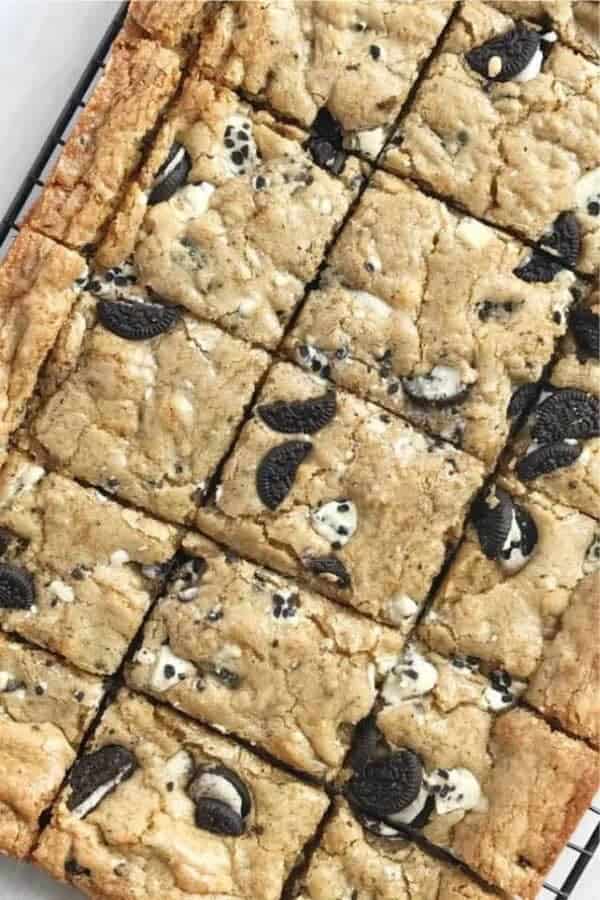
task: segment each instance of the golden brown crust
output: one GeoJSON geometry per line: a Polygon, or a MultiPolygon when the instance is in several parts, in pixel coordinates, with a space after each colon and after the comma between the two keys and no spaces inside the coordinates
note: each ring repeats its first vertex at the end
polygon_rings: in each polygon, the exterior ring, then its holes
{"type": "Polygon", "coordinates": [[[74,283],[87,269],[82,257],[25,227],[17,238],[0,269],[0,464],[4,458],[9,437],[23,419],[27,402],[33,393],[39,371],[69,313],[78,293],[74,283]]]}
{"type": "Polygon", "coordinates": [[[203,19],[204,9],[206,0],[171,0],[167,3],[162,0],[131,0],[125,27],[131,34],[135,28],[140,29],[142,34],[171,49],[182,50],[186,49],[198,39],[203,19]]]}
{"type": "Polygon", "coordinates": [[[121,194],[144,152],[144,143],[154,128],[162,111],[174,92],[180,78],[180,61],[178,55],[152,41],[142,40],[132,43],[121,40],[116,43],[104,75],[77,123],[38,202],[27,220],[32,227],[77,249],[97,241],[108,219],[117,207],[121,194]]]}

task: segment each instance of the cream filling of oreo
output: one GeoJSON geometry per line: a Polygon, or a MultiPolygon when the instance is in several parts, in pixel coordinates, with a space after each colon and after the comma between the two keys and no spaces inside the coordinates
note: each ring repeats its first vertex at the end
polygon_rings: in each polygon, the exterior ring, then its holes
{"type": "Polygon", "coordinates": [[[478,781],[470,771],[464,768],[457,768],[447,770],[437,769],[427,776],[427,784],[429,791],[435,798],[436,812],[441,816],[457,810],[467,811],[474,808],[479,804],[481,797],[481,789],[478,781]]]}
{"type": "Polygon", "coordinates": [[[162,183],[181,162],[185,156],[186,152],[185,147],[181,146],[169,163],[159,175],[154,179],[152,187],[153,189],[162,183]]]}
{"type": "Polygon", "coordinates": [[[344,149],[355,150],[361,152],[366,156],[373,159],[377,156],[385,141],[385,132],[383,127],[379,126],[374,128],[352,133],[344,137],[343,143],[344,149]]]}
{"type": "Polygon", "coordinates": [[[22,493],[30,491],[46,474],[45,469],[39,466],[33,464],[25,463],[20,468],[15,477],[0,497],[0,507],[7,505],[13,498],[22,493]]]}
{"type": "Polygon", "coordinates": [[[206,772],[193,781],[193,799],[196,804],[199,800],[208,798],[222,802],[228,806],[241,816],[242,810],[242,800],[237,790],[229,780],[215,773],[206,772]]]}
{"type": "Polygon", "coordinates": [[[518,82],[527,82],[534,79],[539,75],[544,59],[541,49],[538,47],[530,61],[521,72],[514,76],[512,80],[518,82]]]}
{"type": "Polygon", "coordinates": [[[400,662],[396,664],[385,680],[382,691],[382,696],[385,702],[392,705],[421,696],[431,691],[436,685],[438,678],[437,669],[419,653],[411,649],[406,651],[400,662]]]}
{"type": "Polygon", "coordinates": [[[72,814],[79,818],[83,818],[92,811],[100,804],[104,797],[117,787],[130,773],[130,768],[125,768],[117,776],[100,786],[76,807],[72,810],[72,814]]]}
{"type": "Polygon", "coordinates": [[[168,205],[179,219],[186,223],[205,214],[208,209],[211,195],[214,193],[215,187],[211,184],[207,182],[201,182],[198,184],[190,184],[186,185],[178,191],[167,201],[168,205]]]}
{"type": "Polygon", "coordinates": [[[522,533],[517,521],[515,510],[513,508],[510,528],[497,561],[505,571],[511,574],[518,572],[526,563],[529,559],[529,555],[525,555],[522,551],[520,544],[522,537],[522,533]],[[511,546],[516,543],[518,546],[511,546]],[[508,552],[508,556],[504,555],[508,552]]]}
{"type": "Polygon", "coordinates": [[[437,365],[426,375],[418,376],[406,380],[410,385],[410,395],[428,401],[446,400],[458,396],[464,391],[465,387],[457,370],[449,366],[443,365],[437,365]]]}
{"type": "Polygon", "coordinates": [[[72,587],[60,580],[53,580],[48,587],[48,594],[52,597],[54,597],[60,601],[66,603],[72,603],[76,597],[72,587]]]}
{"type": "Polygon", "coordinates": [[[386,822],[392,825],[410,825],[422,812],[428,800],[429,793],[425,784],[421,784],[417,797],[407,806],[399,812],[386,817],[386,822]]]}
{"type": "Polygon", "coordinates": [[[415,616],[418,611],[419,607],[416,601],[408,595],[398,593],[388,600],[385,609],[385,614],[393,624],[400,624],[406,619],[415,616]]]}
{"type": "Polygon", "coordinates": [[[352,501],[343,499],[328,502],[310,512],[311,525],[314,531],[330,543],[334,545],[344,546],[353,536],[357,528],[358,518],[356,507],[352,501]]]}
{"type": "Polygon", "coordinates": [[[296,349],[296,359],[300,366],[317,374],[322,370],[329,366],[329,359],[327,355],[316,347],[309,344],[303,344],[296,349]]]}
{"type": "Polygon", "coordinates": [[[577,182],[575,186],[575,204],[577,209],[587,212],[587,207],[590,202],[596,202],[600,204],[600,167],[599,167],[584,174],[577,182]]]}
{"type": "Polygon", "coordinates": [[[168,644],[161,646],[154,669],[152,673],[150,685],[153,690],[160,692],[165,691],[183,679],[196,673],[196,667],[188,661],[181,658],[174,654],[168,644]]]}
{"type": "Polygon", "coordinates": [[[600,569],[600,535],[597,535],[590,545],[586,553],[583,565],[583,570],[584,574],[591,574],[600,569]]]}
{"type": "Polygon", "coordinates": [[[232,176],[242,175],[253,169],[257,161],[257,151],[255,142],[253,138],[250,120],[243,116],[236,114],[228,118],[225,124],[225,141],[232,145],[224,147],[225,167],[232,176]],[[244,148],[248,149],[244,156],[244,148]],[[243,139],[239,135],[244,135],[243,139]]]}
{"type": "Polygon", "coordinates": [[[503,691],[490,684],[485,690],[482,699],[484,708],[494,711],[500,711],[509,707],[514,704],[516,698],[521,695],[527,686],[525,682],[516,681],[512,681],[503,691]]]}

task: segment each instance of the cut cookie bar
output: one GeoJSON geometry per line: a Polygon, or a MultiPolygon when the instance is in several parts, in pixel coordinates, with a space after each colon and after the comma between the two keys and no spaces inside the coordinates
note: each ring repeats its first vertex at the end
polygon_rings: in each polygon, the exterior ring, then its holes
{"type": "Polygon", "coordinates": [[[25,227],[20,233],[0,267],[0,465],[5,455],[9,437],[22,421],[27,404],[34,390],[39,371],[61,328],[64,323],[85,279],[87,268],[83,258],[25,227]]]}
{"type": "Polygon", "coordinates": [[[167,3],[162,0],[131,0],[124,28],[129,37],[133,38],[141,34],[169,48],[184,53],[192,49],[200,36],[207,0],[171,0],[167,3]]]}
{"type": "Polygon", "coordinates": [[[35,860],[61,880],[70,881],[92,897],[145,900],[182,900],[201,897],[278,900],[284,881],[329,804],[325,794],[268,765],[233,743],[125,691],[105,715],[92,744],[73,769],[68,784],[35,853],[35,860]]]}
{"type": "Polygon", "coordinates": [[[180,78],[180,61],[177,54],[150,40],[129,41],[117,40],[105,72],[71,134],[38,202],[27,219],[33,228],[78,250],[97,242],[110,216],[117,208],[121,194],[142,158],[144,143],[152,133],[164,108],[174,93],[180,78]]]}
{"type": "Polygon", "coordinates": [[[376,698],[376,684],[397,658],[404,644],[399,632],[363,618],[279,576],[231,556],[203,538],[189,534],[185,539],[177,566],[171,574],[167,592],[146,624],[143,644],[128,667],[127,679],[130,686],[150,693],[200,719],[261,746],[290,765],[319,777],[335,775],[350,745],[353,726],[368,714],[376,698]]]}
{"type": "Polygon", "coordinates": [[[421,427],[461,446],[491,467],[505,443],[510,427],[509,405],[513,391],[538,380],[553,352],[555,339],[566,330],[566,309],[573,299],[574,274],[562,268],[550,283],[526,283],[516,274],[529,251],[513,239],[468,217],[454,214],[446,206],[396,178],[378,172],[337,241],[318,289],[310,294],[286,346],[300,364],[396,412],[421,427]]]}
{"type": "Polygon", "coordinates": [[[491,5],[510,16],[527,18],[531,22],[535,22],[546,28],[550,27],[557,33],[563,42],[595,60],[600,62],[600,31],[598,23],[598,6],[596,0],[534,0],[492,0],[491,5]]]}
{"type": "Polygon", "coordinates": [[[538,677],[543,685],[560,648],[564,648],[561,682],[556,685],[556,699],[552,702],[553,714],[570,731],[597,741],[599,714],[596,678],[599,650],[592,619],[583,624],[594,611],[593,594],[600,595],[599,568],[600,533],[594,520],[554,502],[536,491],[517,499],[497,485],[475,503],[465,541],[451,566],[430,613],[419,627],[420,634],[434,647],[447,655],[467,655],[484,660],[487,666],[502,668],[520,680],[538,677]]]}
{"type": "Polygon", "coordinates": [[[344,801],[339,801],[332,819],[327,824],[319,846],[311,859],[310,865],[293,895],[296,900],[423,900],[491,900],[498,895],[481,886],[470,876],[459,868],[432,857],[414,844],[398,838],[392,840],[380,838],[361,827],[344,801]]]}
{"type": "Polygon", "coordinates": [[[268,366],[268,354],[232,337],[214,325],[198,321],[176,307],[142,301],[126,283],[127,277],[116,275],[106,285],[117,299],[98,300],[86,291],[60,336],[37,391],[37,411],[33,411],[23,446],[33,446],[43,461],[174,522],[192,519],[212,473],[232,441],[257,382],[268,366]]]}
{"type": "Polygon", "coordinates": [[[488,881],[511,894],[534,899],[545,875],[597,788],[600,770],[599,755],[581,742],[554,731],[536,716],[522,709],[499,712],[512,704],[518,686],[481,676],[465,659],[462,669],[418,646],[409,649],[405,660],[383,688],[384,705],[373,725],[368,748],[345,787],[346,795],[367,829],[392,837],[406,829],[419,830],[432,842],[449,850],[488,881]]]}
{"type": "MultiPolygon", "coordinates": [[[[472,1],[462,5],[449,31],[439,57],[433,63],[386,156],[385,166],[396,173],[412,175],[438,192],[455,199],[474,214],[517,231],[584,272],[595,272],[600,264],[600,131],[598,127],[599,67],[556,40],[555,33],[521,21],[516,22],[485,3],[472,1]]],[[[554,262],[536,251],[523,276],[529,280],[550,278],[554,262]]]]}
{"type": "Polygon", "coordinates": [[[191,74],[186,81],[180,98],[168,117],[136,181],[130,187],[98,253],[96,263],[115,272],[129,259],[138,284],[166,301],[180,304],[201,318],[212,321],[239,336],[271,347],[278,343],[289,318],[318,269],[328,245],[342,221],[362,181],[361,164],[354,158],[342,159],[334,171],[305,145],[307,134],[292,126],[276,122],[267,112],[256,112],[227,89],[217,87],[191,74]]]}
{"type": "Polygon", "coordinates": [[[482,466],[475,459],[442,442],[434,442],[397,418],[368,403],[324,384],[322,380],[290,364],[278,364],[270,372],[251,420],[245,425],[234,452],[224,467],[214,505],[198,509],[197,526],[250,557],[286,573],[301,573],[319,590],[371,616],[407,629],[412,623],[449,548],[459,537],[467,505],[482,480],[482,466]]]}
{"type": "Polygon", "coordinates": [[[116,670],[141,623],[159,583],[161,568],[174,555],[177,538],[176,529],[119,506],[94,490],[87,490],[60,476],[48,473],[19,454],[10,454],[0,475],[0,627],[7,632],[15,632],[62,655],[87,672],[110,673],[116,670]]]}
{"type": "Polygon", "coordinates": [[[432,2],[420,5],[417,16],[413,5],[382,0],[363,0],[340,3],[314,3],[301,0],[268,0],[260,3],[237,2],[222,4],[203,38],[198,57],[200,66],[212,77],[268,104],[273,110],[313,128],[314,140],[321,144],[321,152],[334,154],[343,147],[356,149],[373,158],[377,155],[423,64],[429,56],[453,8],[451,2],[432,2]]]}
{"type": "Polygon", "coordinates": [[[600,365],[597,348],[600,340],[598,292],[571,311],[569,333],[563,343],[561,354],[551,374],[550,383],[544,385],[536,404],[523,428],[504,456],[502,474],[511,490],[518,494],[526,493],[530,486],[545,493],[558,502],[574,507],[591,516],[600,517],[600,365]]]}
{"type": "Polygon", "coordinates": [[[47,653],[0,636],[0,852],[19,857],[27,856],[37,836],[39,817],[58,792],[65,775],[75,758],[80,742],[97,709],[103,694],[102,680],[74,670],[47,653]]]}

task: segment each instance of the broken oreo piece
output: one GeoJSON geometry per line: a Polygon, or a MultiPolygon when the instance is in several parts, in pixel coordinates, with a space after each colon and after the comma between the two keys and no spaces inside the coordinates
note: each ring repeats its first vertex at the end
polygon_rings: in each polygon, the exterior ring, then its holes
{"type": "Polygon", "coordinates": [[[346,785],[346,792],[349,800],[359,811],[379,819],[398,813],[410,805],[417,797],[423,783],[423,769],[419,757],[410,750],[400,749],[383,758],[367,762],[361,771],[355,773],[346,785]]]}
{"type": "Polygon", "coordinates": [[[596,359],[600,359],[600,316],[592,311],[587,309],[579,308],[572,311],[569,318],[569,324],[578,348],[582,352],[596,359]]]}
{"type": "Polygon", "coordinates": [[[352,747],[349,754],[348,761],[350,765],[355,772],[362,772],[369,761],[375,754],[377,748],[383,737],[377,725],[373,716],[370,715],[359,721],[355,727],[352,742],[352,747]]]}
{"type": "Polygon", "coordinates": [[[519,22],[516,26],[502,35],[494,37],[466,53],[465,58],[470,67],[479,74],[493,82],[508,82],[523,72],[532,61],[537,52],[541,54],[540,47],[541,36],[539,32],[529,28],[519,22]]]}
{"type": "Polygon", "coordinates": [[[440,408],[460,403],[466,398],[468,388],[461,380],[459,372],[450,366],[442,365],[436,365],[429,373],[410,378],[406,377],[402,379],[403,388],[408,395],[415,403],[423,405],[430,405],[440,408]]]}
{"type": "Polygon", "coordinates": [[[192,166],[191,159],[185,147],[175,141],[171,148],[167,159],[156,174],[151,192],[148,199],[148,204],[153,205],[168,200],[181,187],[185,184],[192,166]]]}
{"type": "Polygon", "coordinates": [[[116,301],[100,300],[97,305],[98,318],[101,324],[109,331],[121,338],[134,341],[151,339],[170,330],[178,320],[181,314],[178,307],[159,304],[120,300],[116,301]]]}
{"type": "Polygon", "coordinates": [[[347,156],[343,146],[344,133],[340,124],[326,107],[321,107],[311,127],[311,134],[304,146],[310,153],[315,163],[320,167],[337,175],[343,171],[347,156]]]}
{"type": "Polygon", "coordinates": [[[330,543],[335,549],[339,549],[351,539],[357,529],[358,519],[356,506],[352,501],[344,498],[325,503],[310,511],[311,527],[322,537],[330,543]]]}
{"type": "Polygon", "coordinates": [[[550,283],[554,278],[564,267],[562,263],[536,250],[534,250],[528,259],[518,267],[513,270],[513,274],[527,283],[550,283]]]}
{"type": "Polygon", "coordinates": [[[216,800],[227,805],[243,819],[251,812],[252,802],[249,790],[244,783],[235,772],[223,765],[201,767],[195,774],[187,789],[188,796],[197,804],[204,803],[206,799],[216,800]]]}
{"type": "Polygon", "coordinates": [[[521,480],[530,481],[542,475],[548,474],[556,470],[573,464],[578,458],[582,452],[582,446],[577,440],[568,439],[539,447],[520,459],[515,468],[516,473],[521,480]]]}
{"type": "Polygon", "coordinates": [[[312,450],[312,443],[304,441],[291,440],[274,447],[267,452],[257,467],[256,478],[256,485],[257,493],[262,503],[270,509],[275,510],[286,497],[293,485],[298,468],[312,450]]]}
{"type": "Polygon", "coordinates": [[[537,384],[533,383],[525,383],[515,390],[512,395],[507,408],[507,415],[510,420],[519,420],[522,416],[530,407],[536,399],[539,389],[537,384]]]}
{"type": "Polygon", "coordinates": [[[544,399],[534,411],[534,423],[531,429],[532,438],[538,444],[549,444],[568,439],[584,439],[600,435],[600,399],[581,390],[568,388],[561,390],[557,390],[544,399]]]}
{"type": "Polygon", "coordinates": [[[35,598],[35,586],[33,578],[26,570],[7,564],[0,564],[0,609],[13,610],[27,610],[33,606],[35,598]]]}
{"type": "Polygon", "coordinates": [[[330,423],[334,418],[336,411],[336,395],[334,390],[328,390],[322,397],[310,398],[304,401],[278,401],[258,407],[257,413],[266,425],[274,431],[289,434],[301,433],[306,434],[314,434],[330,423]]]}
{"type": "Polygon", "coordinates": [[[508,536],[512,524],[514,507],[512,498],[509,494],[498,486],[494,486],[485,496],[478,497],[473,504],[471,511],[471,520],[478,536],[480,547],[487,558],[493,560],[498,559],[508,536]]]}
{"type": "Polygon", "coordinates": [[[98,806],[102,800],[122,782],[131,777],[138,766],[135,756],[129,749],[117,744],[110,744],[83,756],[75,764],[70,774],[68,782],[72,790],[66,804],[68,809],[82,819],[98,806]]]}
{"type": "Polygon", "coordinates": [[[563,212],[554,221],[550,234],[543,236],[539,242],[542,248],[566,261],[568,265],[574,267],[578,259],[581,246],[581,241],[579,224],[574,214],[569,212],[563,212]]]}
{"type": "Polygon", "coordinates": [[[325,557],[305,557],[303,560],[304,567],[315,576],[324,578],[331,581],[337,586],[341,588],[346,589],[351,586],[351,578],[342,561],[332,555],[325,557]]]}
{"type": "Polygon", "coordinates": [[[510,530],[498,556],[498,561],[503,569],[511,575],[519,571],[527,563],[537,544],[538,538],[538,529],[533,518],[525,508],[513,502],[513,513],[510,530]]]}
{"type": "Polygon", "coordinates": [[[196,805],[195,814],[195,823],[197,827],[215,834],[232,837],[240,837],[244,832],[244,823],[242,817],[226,803],[215,799],[207,798],[196,805]]]}

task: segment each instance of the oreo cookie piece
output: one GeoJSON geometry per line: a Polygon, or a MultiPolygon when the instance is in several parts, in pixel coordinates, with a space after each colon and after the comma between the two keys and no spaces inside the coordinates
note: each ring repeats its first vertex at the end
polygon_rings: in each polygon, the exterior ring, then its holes
{"type": "Polygon", "coordinates": [[[296,349],[296,359],[300,366],[325,379],[329,379],[331,375],[331,366],[329,358],[325,352],[314,346],[309,344],[299,344],[296,349]]]}
{"type": "Polygon", "coordinates": [[[223,765],[204,766],[197,770],[187,789],[188,796],[198,805],[203,803],[208,799],[218,801],[225,804],[243,819],[251,812],[252,802],[250,792],[244,783],[235,772],[223,765]]]}
{"type": "Polygon", "coordinates": [[[476,530],[481,548],[486,557],[493,560],[498,559],[509,534],[513,518],[514,505],[511,496],[498,486],[494,486],[485,496],[481,496],[476,499],[471,510],[471,520],[476,530]]]}
{"type": "Polygon", "coordinates": [[[304,441],[292,440],[278,445],[269,450],[258,465],[256,475],[256,489],[261,502],[271,510],[275,510],[285,498],[293,486],[298,468],[312,450],[312,443],[304,441]]]}
{"type": "Polygon", "coordinates": [[[152,189],[148,199],[148,204],[152,205],[169,200],[174,193],[185,184],[192,166],[191,159],[185,147],[178,142],[174,142],[170,150],[168,157],[155,176],[152,189]]]}
{"type": "Polygon", "coordinates": [[[336,395],[334,390],[328,390],[323,396],[301,401],[278,401],[258,407],[257,413],[266,425],[274,431],[289,434],[301,433],[306,434],[314,434],[330,423],[334,418],[336,411],[336,395]]]}
{"type": "Polygon", "coordinates": [[[339,549],[347,543],[355,533],[358,523],[358,518],[356,506],[352,501],[344,498],[323,503],[311,511],[310,515],[312,528],[322,537],[331,543],[333,549],[339,549]]]}
{"type": "Polygon", "coordinates": [[[306,557],[302,560],[305,567],[311,574],[333,582],[337,586],[341,588],[346,589],[351,586],[351,578],[342,561],[333,556],[327,556],[325,557],[306,557]]]}
{"type": "Polygon", "coordinates": [[[123,339],[135,341],[151,339],[172,329],[180,317],[181,313],[178,307],[159,304],[121,300],[116,301],[100,300],[97,305],[98,319],[105,328],[123,339]]]}
{"type": "Polygon", "coordinates": [[[429,405],[439,408],[453,405],[462,402],[466,397],[469,388],[461,381],[459,372],[450,366],[442,365],[437,365],[429,373],[409,378],[403,378],[402,383],[404,390],[413,401],[420,405],[429,405]]]}
{"type": "Polygon", "coordinates": [[[519,420],[522,416],[532,405],[537,397],[539,388],[537,384],[533,383],[525,383],[515,390],[512,395],[507,408],[507,415],[510,420],[519,420]]]}
{"type": "Polygon", "coordinates": [[[596,359],[600,359],[600,316],[592,311],[584,308],[579,308],[572,311],[569,318],[569,324],[578,349],[585,354],[590,356],[596,359]]]}
{"type": "Polygon", "coordinates": [[[479,74],[494,82],[507,82],[514,79],[524,72],[536,57],[541,65],[542,54],[540,48],[541,34],[537,31],[529,28],[522,23],[518,23],[515,27],[501,35],[493,38],[466,53],[465,58],[470,67],[479,74]]]}
{"type": "Polygon", "coordinates": [[[33,606],[35,599],[35,586],[33,578],[26,570],[7,564],[0,564],[0,609],[11,610],[27,610],[33,606]]]}
{"type": "Polygon", "coordinates": [[[379,819],[401,812],[417,799],[423,783],[423,769],[419,757],[410,750],[404,749],[394,752],[383,758],[370,761],[360,771],[355,773],[346,785],[346,793],[351,804],[361,812],[379,819]]]}
{"type": "Polygon", "coordinates": [[[130,750],[120,745],[113,744],[104,746],[99,749],[80,758],[75,764],[70,774],[68,783],[72,790],[66,804],[68,809],[81,818],[93,811],[107,795],[111,793],[120,783],[130,778],[138,766],[136,758],[130,750]]]}
{"type": "Polygon", "coordinates": [[[600,435],[600,399],[581,390],[568,388],[555,391],[543,400],[534,411],[534,423],[531,429],[532,437],[537,444],[548,444],[567,439],[584,439],[600,435]]]}
{"type": "Polygon", "coordinates": [[[513,274],[522,280],[528,283],[550,283],[554,278],[564,267],[562,263],[537,250],[533,250],[533,252],[525,262],[513,270],[513,274]]]}
{"type": "Polygon", "coordinates": [[[316,164],[320,167],[336,175],[343,171],[347,157],[343,145],[344,133],[340,124],[326,107],[321,107],[311,127],[311,134],[303,147],[308,150],[316,164]]]}
{"type": "Polygon", "coordinates": [[[185,603],[193,601],[198,595],[200,590],[199,585],[208,567],[206,560],[202,557],[191,556],[183,552],[176,560],[173,571],[169,574],[168,585],[169,591],[175,595],[180,602],[185,603]]]}
{"type": "Polygon", "coordinates": [[[195,814],[195,823],[197,827],[215,834],[232,837],[239,837],[245,832],[243,818],[227,804],[219,800],[207,798],[196,805],[195,814]]]}
{"type": "Polygon", "coordinates": [[[575,215],[569,212],[562,212],[555,220],[549,233],[541,238],[539,242],[541,247],[551,253],[563,259],[572,267],[576,265],[581,246],[581,240],[579,224],[575,215]]]}
{"type": "Polygon", "coordinates": [[[503,569],[510,574],[514,574],[522,569],[529,559],[537,545],[538,537],[538,531],[535,521],[526,509],[517,503],[513,503],[513,514],[510,529],[498,556],[498,561],[503,569]]]}
{"type": "Polygon", "coordinates": [[[356,723],[354,731],[352,745],[348,759],[349,764],[355,772],[362,772],[369,761],[375,754],[378,746],[383,739],[383,735],[377,727],[374,716],[370,715],[356,723]]]}
{"type": "Polygon", "coordinates": [[[521,458],[516,465],[515,470],[518,477],[524,481],[530,481],[542,475],[548,474],[558,469],[572,465],[582,453],[582,446],[577,440],[567,439],[539,447],[521,458]]]}

